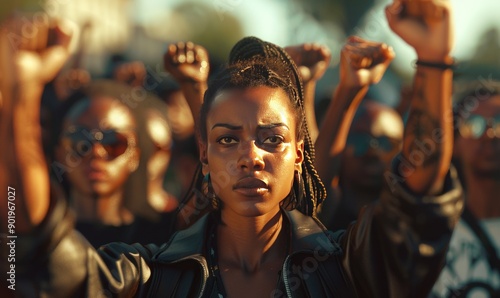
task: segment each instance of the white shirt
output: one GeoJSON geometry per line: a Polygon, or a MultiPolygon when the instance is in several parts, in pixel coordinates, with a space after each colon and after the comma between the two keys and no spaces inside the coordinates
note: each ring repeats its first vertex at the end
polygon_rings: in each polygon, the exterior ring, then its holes
{"type": "MultiPolygon", "coordinates": [[[[487,258],[485,249],[479,239],[462,218],[460,220],[453,233],[447,257],[447,263],[432,291],[431,297],[472,297],[474,298],[493,297],[491,292],[486,289],[490,286],[496,298],[500,296],[500,275],[498,271],[491,268],[487,258]],[[462,289],[470,287],[468,291],[462,289]]],[[[500,255],[500,218],[480,220],[480,225],[490,238],[490,240],[495,247],[498,255],[500,255]]]]}

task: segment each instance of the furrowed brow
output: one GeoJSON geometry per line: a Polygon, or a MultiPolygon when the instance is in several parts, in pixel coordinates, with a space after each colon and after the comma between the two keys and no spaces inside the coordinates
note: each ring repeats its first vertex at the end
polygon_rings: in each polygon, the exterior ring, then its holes
{"type": "Polygon", "coordinates": [[[232,130],[241,130],[242,128],[242,126],[230,125],[232,124],[224,123],[217,123],[211,127],[212,130],[217,127],[221,127],[226,128],[232,130]]]}

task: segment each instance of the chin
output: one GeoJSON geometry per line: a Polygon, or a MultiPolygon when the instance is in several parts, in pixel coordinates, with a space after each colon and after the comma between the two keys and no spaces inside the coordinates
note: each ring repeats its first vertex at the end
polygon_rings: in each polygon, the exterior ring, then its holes
{"type": "Polygon", "coordinates": [[[236,213],[241,216],[246,217],[258,217],[269,213],[274,211],[275,210],[279,210],[279,204],[275,205],[277,206],[272,206],[265,202],[255,203],[257,202],[244,202],[246,203],[241,203],[236,206],[232,205],[234,206],[229,207],[230,208],[236,213]]]}

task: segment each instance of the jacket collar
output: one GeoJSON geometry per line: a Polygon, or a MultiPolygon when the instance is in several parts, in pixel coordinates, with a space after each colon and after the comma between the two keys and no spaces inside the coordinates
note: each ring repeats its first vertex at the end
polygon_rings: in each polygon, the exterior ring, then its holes
{"type": "MultiPolygon", "coordinates": [[[[329,254],[336,254],[341,252],[340,246],[329,238],[325,232],[321,224],[311,217],[307,216],[296,210],[284,211],[285,217],[289,221],[291,242],[291,253],[302,252],[329,254]]],[[[201,218],[189,228],[175,233],[170,240],[156,257],[157,261],[168,263],[183,259],[189,257],[203,255],[205,254],[205,245],[210,227],[211,217],[209,213],[201,218]]]]}

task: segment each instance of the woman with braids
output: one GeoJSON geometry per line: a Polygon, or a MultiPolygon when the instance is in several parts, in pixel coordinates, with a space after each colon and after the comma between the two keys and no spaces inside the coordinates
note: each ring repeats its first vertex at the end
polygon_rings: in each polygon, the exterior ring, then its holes
{"type": "MultiPolygon", "coordinates": [[[[461,192],[448,172],[451,149],[451,123],[442,120],[448,109],[448,98],[451,75],[447,59],[451,42],[449,2],[440,1],[417,17],[408,18],[395,2],[387,11],[389,23],[394,30],[417,50],[419,59],[416,86],[422,95],[414,100],[413,109],[420,111],[419,117],[410,117],[410,127],[423,126],[421,131],[407,130],[401,159],[410,159],[412,142],[428,137],[436,128],[444,131],[438,150],[421,164],[414,164],[411,175],[396,161],[392,174],[394,178],[379,203],[364,209],[357,223],[344,232],[328,233],[315,218],[315,209],[325,198],[325,189],[314,167],[314,151],[305,120],[302,85],[295,64],[282,48],[255,38],[246,38],[237,43],[231,52],[228,65],[209,84],[200,110],[198,126],[201,168],[194,178],[193,192],[197,201],[209,201],[211,209],[202,216],[202,205],[186,219],[191,226],[173,235],[169,242],[161,246],[117,243],[106,245],[96,251],[72,228],[71,217],[63,203],[48,192],[33,192],[37,180],[7,163],[0,170],[15,172],[10,176],[0,176],[3,189],[16,188],[18,248],[15,263],[17,288],[28,296],[44,296],[201,297],[422,297],[426,295],[440,271],[452,229],[461,208],[461,192]],[[434,47],[429,47],[429,41],[437,42],[434,47]]],[[[1,111],[14,124],[23,105],[16,105],[17,95],[2,89],[4,106],[1,111]]],[[[31,103],[36,102],[38,94],[28,94],[31,103]]],[[[23,148],[24,143],[15,138],[17,148],[23,148]]],[[[178,63],[187,63],[189,51],[178,63]]],[[[2,270],[9,271],[3,256],[2,270]]],[[[13,154],[3,147],[1,153],[13,154]]],[[[428,1],[414,1],[427,6],[428,1]]],[[[40,170],[36,175],[46,178],[40,170]]]]}

